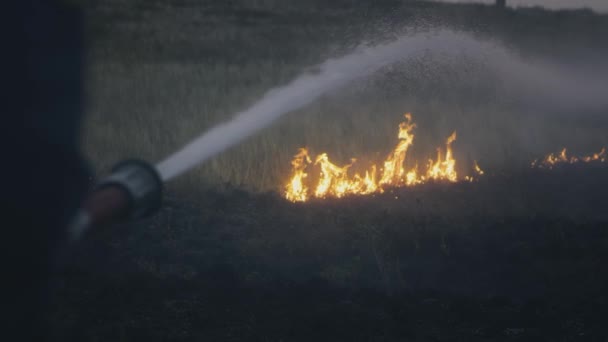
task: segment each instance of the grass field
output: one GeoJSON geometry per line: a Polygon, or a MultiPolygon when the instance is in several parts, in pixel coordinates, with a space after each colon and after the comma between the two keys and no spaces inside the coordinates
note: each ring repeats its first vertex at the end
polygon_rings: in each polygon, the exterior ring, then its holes
{"type": "MultiPolygon", "coordinates": [[[[588,112],[559,108],[559,98],[540,106],[521,101],[489,69],[463,61],[442,65],[434,58],[404,62],[394,69],[330,95],[296,113],[291,113],[271,128],[169,184],[163,210],[154,217],[93,235],[73,250],[66,251],[57,274],[50,318],[58,341],[576,341],[606,340],[608,236],[608,169],[601,163],[568,165],[551,170],[531,169],[528,162],[564,146],[584,154],[608,145],[606,108],[588,112]],[[476,159],[487,172],[477,183],[429,184],[412,188],[389,189],[384,194],[296,203],[285,201],[279,192],[289,172],[289,161],[299,146],[309,146],[315,153],[324,150],[341,163],[354,156],[383,159],[396,142],[397,125],[405,112],[412,112],[417,125],[413,156],[426,158],[455,129],[459,135],[453,149],[462,165],[476,159]]],[[[285,1],[103,0],[87,10],[90,54],[87,76],[89,102],[83,147],[99,174],[125,156],[157,161],[202,132],[248,106],[269,89],[282,84],[329,57],[343,55],[365,40],[381,41],[399,33],[444,26],[498,40],[523,57],[560,63],[576,61],[604,75],[608,18],[587,12],[501,11],[478,5],[440,5],[417,1],[285,1]]]]}
{"type": "MultiPolygon", "coordinates": [[[[389,2],[373,5],[351,0],[348,6],[273,2],[263,2],[246,5],[238,3],[206,2],[196,6],[191,2],[106,1],[90,12],[91,61],[88,73],[89,110],[85,136],[86,150],[96,168],[102,172],[119,159],[135,156],[156,162],[206,130],[246,108],[268,90],[285,83],[300,73],[330,57],[341,56],[363,41],[382,41],[400,33],[444,25],[497,39],[525,54],[555,61],[561,58],[571,59],[591,48],[587,61],[605,50],[597,46],[608,26],[602,16],[583,24],[577,14],[561,17],[546,13],[500,14],[485,6],[435,6],[420,2],[389,2]],[[462,24],[466,15],[482,19],[469,27],[462,24]]],[[[325,151],[343,164],[355,156],[382,160],[396,142],[397,126],[405,112],[412,112],[418,127],[414,153],[418,160],[426,160],[454,129],[460,133],[456,148],[462,159],[477,159],[484,165],[514,167],[565,146],[586,153],[607,144],[605,115],[600,121],[576,110],[561,112],[553,107],[531,107],[518,105],[494,74],[484,66],[465,61],[446,63],[431,58],[406,62],[372,79],[329,95],[305,109],[289,115],[273,127],[190,173],[177,184],[189,188],[225,183],[261,190],[277,190],[284,183],[290,168],[289,162],[298,147],[307,146],[316,152],[325,151]]]]}

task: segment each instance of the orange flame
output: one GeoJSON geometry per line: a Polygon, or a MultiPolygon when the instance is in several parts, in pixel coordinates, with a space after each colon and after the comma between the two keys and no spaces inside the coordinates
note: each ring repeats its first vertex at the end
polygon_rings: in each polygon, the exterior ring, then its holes
{"type": "MultiPolygon", "coordinates": [[[[322,153],[317,156],[313,164],[306,148],[301,148],[291,161],[292,169],[290,178],[285,187],[284,195],[286,199],[295,202],[304,202],[312,198],[323,198],[334,197],[339,198],[349,195],[362,195],[385,192],[385,188],[392,187],[413,186],[430,182],[452,182],[465,181],[472,182],[485,173],[475,160],[472,169],[475,176],[466,176],[460,179],[456,170],[456,161],[453,154],[452,144],[457,138],[455,131],[445,141],[445,154],[441,148],[437,148],[437,160],[429,159],[423,172],[419,171],[418,163],[410,170],[405,169],[407,153],[413,145],[415,124],[410,113],[406,113],[404,122],[400,123],[398,134],[399,141],[396,146],[382,163],[383,168],[379,170],[373,164],[362,176],[356,172],[351,178],[349,171],[357,160],[352,158],[350,163],[344,166],[339,166],[331,162],[327,153],[322,153]],[[320,168],[316,186],[311,187],[307,185],[308,175],[306,171],[307,165],[320,168]]],[[[606,162],[608,155],[606,148],[602,148],[599,152],[580,157],[568,156],[567,149],[563,148],[559,153],[551,153],[541,159],[532,161],[532,167],[551,169],[559,164],[566,164],[598,162],[606,162]]]]}
{"type": "MultiPolygon", "coordinates": [[[[339,166],[331,162],[327,153],[321,153],[315,159],[314,166],[318,166],[320,170],[318,181],[312,193],[304,183],[307,176],[305,170],[306,166],[311,163],[307,149],[301,149],[292,161],[292,174],[285,190],[285,198],[294,202],[306,202],[310,197],[321,198],[334,197],[339,198],[349,195],[363,195],[375,193],[382,193],[386,187],[414,186],[430,181],[456,182],[460,180],[456,171],[456,163],[451,146],[456,139],[456,131],[449,136],[446,142],[445,155],[442,154],[441,147],[437,149],[437,161],[429,160],[426,171],[420,175],[418,164],[410,170],[404,169],[408,150],[413,144],[414,136],[413,131],[416,127],[410,113],[406,113],[404,122],[400,123],[398,134],[399,142],[382,164],[384,168],[378,171],[376,165],[372,165],[365,173],[364,177],[357,173],[350,177],[349,171],[357,159],[352,159],[350,164],[339,166]]],[[[475,161],[474,169],[479,176],[484,174],[475,161]]],[[[461,180],[474,181],[473,177],[467,176],[461,180]]]]}
{"type": "Polygon", "coordinates": [[[600,152],[596,153],[593,154],[589,156],[585,156],[580,158],[583,162],[589,162],[596,161],[605,162],[607,158],[607,152],[605,147],[603,148],[602,148],[600,152]]]}
{"type": "MultiPolygon", "coordinates": [[[[478,176],[483,176],[485,173],[479,166],[477,162],[478,161],[474,161],[473,169],[478,176]]],[[[471,182],[475,181],[476,178],[473,176],[465,176],[465,180],[471,182]]]]}
{"type": "Polygon", "coordinates": [[[595,162],[605,162],[607,157],[606,148],[602,148],[600,152],[591,154],[591,155],[579,157],[574,156],[568,157],[566,148],[564,148],[558,153],[551,153],[540,160],[534,160],[531,164],[532,167],[552,169],[554,167],[559,164],[572,164],[580,162],[586,162],[584,163],[595,162]]]}
{"type": "Polygon", "coordinates": [[[306,201],[308,198],[308,189],[303,180],[308,176],[305,172],[306,166],[311,163],[307,148],[300,148],[291,163],[292,165],[292,173],[293,175],[286,187],[285,195],[286,199],[294,202],[301,201],[306,201]]]}
{"type": "Polygon", "coordinates": [[[480,168],[477,162],[478,161],[474,161],[474,169],[476,173],[480,176],[484,175],[485,172],[480,168]]]}
{"type": "Polygon", "coordinates": [[[400,123],[398,136],[400,140],[398,144],[388,157],[384,163],[384,167],[380,183],[380,185],[386,185],[399,183],[404,174],[404,163],[407,151],[413,143],[414,136],[412,132],[416,125],[411,122],[412,118],[411,113],[404,114],[407,121],[400,123]]]}
{"type": "Polygon", "coordinates": [[[455,169],[456,162],[453,158],[453,153],[451,148],[451,144],[456,140],[456,132],[453,132],[448,138],[446,142],[446,150],[445,157],[446,158],[442,159],[441,148],[437,148],[437,160],[435,163],[431,158],[428,162],[428,167],[426,175],[426,179],[439,180],[446,180],[451,182],[455,182],[458,180],[457,173],[455,169]]]}

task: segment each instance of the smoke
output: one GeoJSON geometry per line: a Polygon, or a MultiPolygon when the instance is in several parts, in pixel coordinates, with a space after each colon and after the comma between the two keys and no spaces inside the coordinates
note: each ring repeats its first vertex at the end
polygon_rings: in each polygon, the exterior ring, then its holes
{"type": "Polygon", "coordinates": [[[369,76],[386,66],[401,61],[433,55],[448,61],[471,59],[488,66],[495,71],[504,87],[512,90],[511,96],[538,105],[548,104],[561,108],[581,109],[585,108],[590,110],[608,107],[608,97],[606,93],[608,82],[596,76],[582,75],[573,71],[536,62],[528,62],[494,42],[482,41],[469,35],[442,30],[434,33],[419,34],[401,37],[390,43],[374,46],[361,47],[349,55],[324,62],[313,72],[304,73],[286,85],[269,91],[257,102],[247,109],[235,115],[231,121],[214,127],[157,165],[163,180],[169,180],[233,146],[266,127],[283,115],[306,106],[325,94],[336,90],[352,82],[369,76]]]}

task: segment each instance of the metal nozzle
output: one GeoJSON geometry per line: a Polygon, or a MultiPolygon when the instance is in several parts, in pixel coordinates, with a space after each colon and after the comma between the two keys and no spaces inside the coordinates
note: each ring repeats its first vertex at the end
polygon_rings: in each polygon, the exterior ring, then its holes
{"type": "Polygon", "coordinates": [[[110,225],[121,221],[149,216],[160,209],[162,201],[162,190],[163,184],[160,176],[154,166],[139,160],[127,160],[116,165],[109,176],[99,183],[86,201],[83,207],[69,228],[70,240],[77,240],[90,228],[110,225]]]}
{"type": "Polygon", "coordinates": [[[160,209],[162,202],[162,191],[163,183],[156,169],[151,165],[143,161],[137,160],[127,160],[116,165],[113,169],[111,174],[100,182],[97,187],[97,192],[109,187],[118,187],[123,189],[129,195],[129,209],[128,218],[132,219],[145,217],[151,215],[160,209]]]}

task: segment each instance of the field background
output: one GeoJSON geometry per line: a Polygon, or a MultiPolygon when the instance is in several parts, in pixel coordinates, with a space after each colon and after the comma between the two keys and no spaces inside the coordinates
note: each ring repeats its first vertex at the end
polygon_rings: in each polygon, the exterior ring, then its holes
{"type": "MultiPolygon", "coordinates": [[[[584,66],[597,74],[608,71],[605,59],[608,49],[603,42],[608,32],[608,18],[587,12],[550,12],[534,9],[515,11],[496,11],[492,6],[435,4],[417,1],[301,1],[166,1],[104,0],[88,10],[90,55],[87,75],[88,109],[84,138],[86,153],[101,174],[119,159],[135,156],[157,162],[216,124],[225,121],[254,102],[270,89],[281,85],[328,58],[342,56],[363,42],[380,43],[397,35],[446,27],[498,41],[525,58],[584,66]]],[[[607,144],[605,113],[585,113],[549,105],[531,106],[521,102],[495,73],[474,61],[455,61],[448,63],[430,58],[404,62],[378,76],[329,95],[298,112],[289,114],[277,124],[170,185],[187,189],[227,183],[256,190],[279,190],[289,174],[291,157],[299,147],[308,146],[314,152],[326,151],[338,163],[347,163],[351,157],[381,160],[396,143],[397,126],[405,112],[412,112],[418,126],[413,155],[417,160],[425,161],[454,129],[459,135],[455,150],[462,163],[468,165],[476,158],[482,166],[499,168],[520,167],[534,158],[567,147],[580,154],[594,151],[607,144]]]]}

